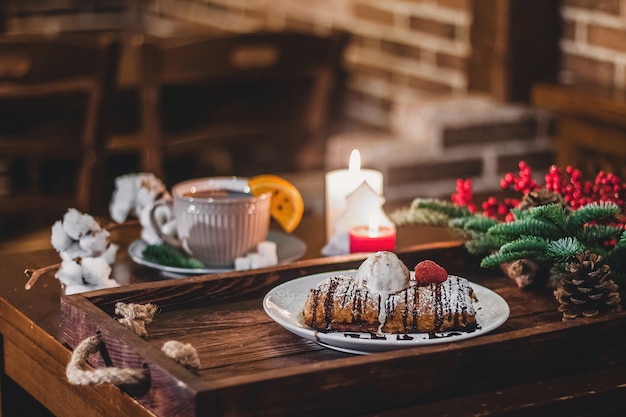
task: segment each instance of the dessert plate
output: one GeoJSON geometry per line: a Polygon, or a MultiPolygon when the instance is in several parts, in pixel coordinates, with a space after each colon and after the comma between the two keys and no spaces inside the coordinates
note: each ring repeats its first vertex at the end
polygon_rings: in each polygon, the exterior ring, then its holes
{"type": "Polygon", "coordinates": [[[297,335],[331,349],[356,354],[366,354],[404,348],[463,340],[480,336],[492,331],[503,324],[509,318],[510,310],[508,304],[501,296],[489,289],[473,282],[470,283],[478,300],[473,303],[477,314],[478,329],[472,332],[461,332],[457,331],[438,333],[431,335],[426,333],[373,335],[369,333],[343,332],[332,332],[326,333],[312,329],[304,324],[302,313],[306,298],[311,290],[321,280],[338,275],[355,276],[356,269],[315,274],[302,277],[282,284],[269,291],[264,298],[263,303],[264,310],[273,320],[286,329],[297,335]]]}
{"type": "MultiPolygon", "coordinates": [[[[163,265],[153,261],[143,258],[143,252],[148,244],[142,240],[135,240],[130,245],[128,250],[132,260],[136,263],[158,270],[173,278],[180,278],[192,275],[200,275],[213,273],[234,271],[234,268],[214,267],[208,266],[205,268],[186,268],[163,265]]],[[[300,259],[305,253],[307,248],[305,242],[295,236],[278,231],[270,230],[266,239],[276,243],[278,263],[288,263],[300,259]]]]}

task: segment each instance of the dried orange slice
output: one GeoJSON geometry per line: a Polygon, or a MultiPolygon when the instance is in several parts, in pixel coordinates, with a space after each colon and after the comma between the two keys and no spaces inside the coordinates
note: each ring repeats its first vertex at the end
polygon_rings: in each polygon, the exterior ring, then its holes
{"type": "Polygon", "coordinates": [[[250,178],[248,184],[253,195],[259,195],[268,192],[272,192],[271,207],[270,211],[272,217],[287,233],[291,233],[301,222],[304,210],[304,204],[302,196],[298,189],[292,183],[281,177],[267,174],[268,175],[261,175],[250,178]]]}

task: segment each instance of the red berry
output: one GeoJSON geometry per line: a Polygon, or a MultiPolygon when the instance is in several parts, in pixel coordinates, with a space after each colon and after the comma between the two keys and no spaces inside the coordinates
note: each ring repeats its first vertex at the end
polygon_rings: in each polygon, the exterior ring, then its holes
{"type": "Polygon", "coordinates": [[[435,262],[431,260],[425,260],[418,263],[415,267],[415,278],[417,286],[423,286],[428,285],[432,283],[441,283],[448,279],[448,274],[446,270],[435,262]]]}

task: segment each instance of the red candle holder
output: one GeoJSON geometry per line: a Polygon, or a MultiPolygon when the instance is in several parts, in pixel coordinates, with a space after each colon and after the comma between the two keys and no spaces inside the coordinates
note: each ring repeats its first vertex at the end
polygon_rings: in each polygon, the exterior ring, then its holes
{"type": "Polygon", "coordinates": [[[350,249],[350,253],[369,252],[383,251],[385,250],[390,251],[395,248],[396,240],[396,232],[395,228],[389,227],[383,227],[373,228],[366,226],[356,226],[351,229],[349,233],[350,249]]]}

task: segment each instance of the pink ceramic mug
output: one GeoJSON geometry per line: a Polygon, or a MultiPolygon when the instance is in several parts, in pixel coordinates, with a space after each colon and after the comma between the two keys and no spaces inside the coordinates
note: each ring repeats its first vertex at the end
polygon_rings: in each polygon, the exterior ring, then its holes
{"type": "Polygon", "coordinates": [[[236,177],[210,177],[189,180],[176,184],[172,189],[172,201],[160,200],[154,204],[151,214],[152,225],[157,233],[167,244],[184,249],[190,255],[200,260],[208,266],[231,267],[237,257],[243,256],[254,248],[259,243],[266,239],[269,230],[271,193],[266,193],[256,197],[249,193],[248,179],[236,177]],[[178,238],[173,238],[163,233],[154,215],[157,207],[167,204],[173,211],[176,221],[178,238]]]}

